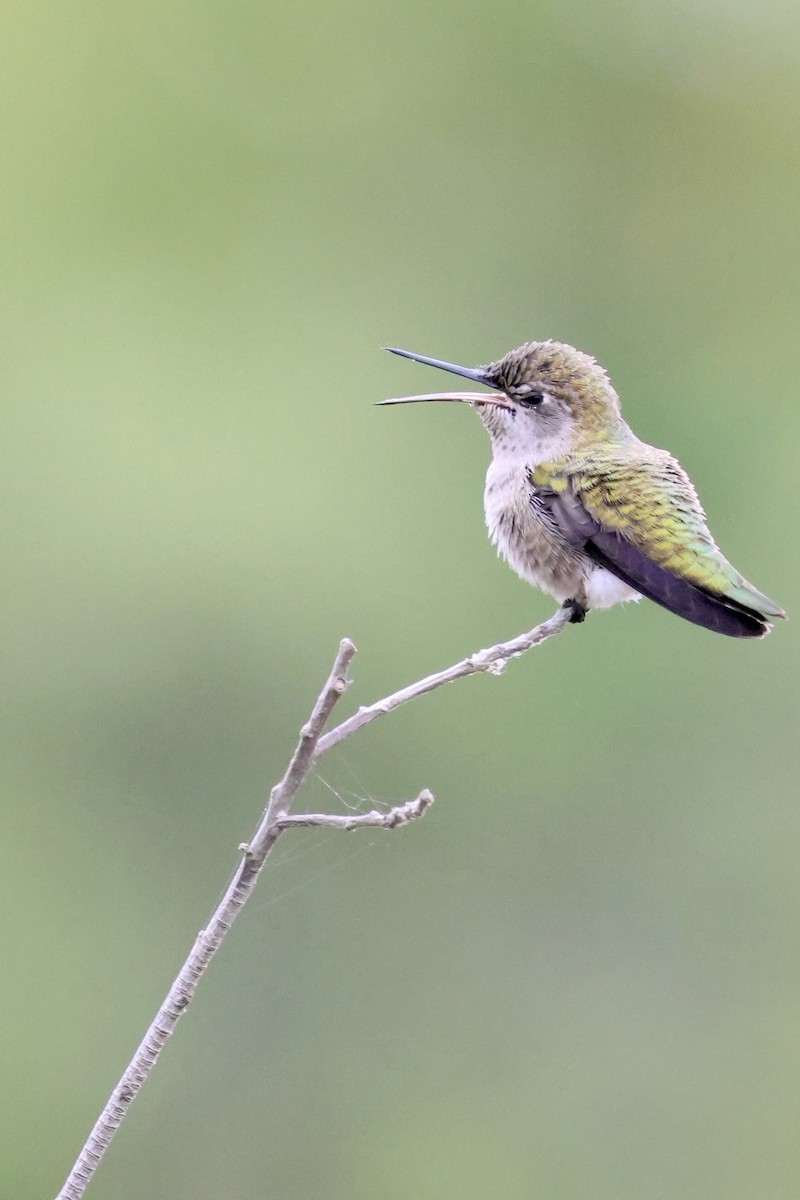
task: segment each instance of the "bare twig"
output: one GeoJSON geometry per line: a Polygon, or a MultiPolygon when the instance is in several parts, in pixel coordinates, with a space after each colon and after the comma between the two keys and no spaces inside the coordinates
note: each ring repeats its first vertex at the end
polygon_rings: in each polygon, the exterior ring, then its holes
{"type": "Polygon", "coordinates": [[[480,672],[502,673],[508,660],[517,657],[563,629],[571,614],[564,609],[526,634],[477,653],[447,669],[411,685],[359,711],[323,737],[323,731],[335,705],[349,685],[348,669],[357,649],[349,639],[342,640],[330,674],[304,727],[284,776],[272,789],[266,808],[250,842],[241,845],[242,857],[223,897],[196,941],[153,1021],[97,1121],[56,1200],[80,1200],[110,1142],[159,1057],[166,1042],[195,993],[198,983],[254,888],[267,857],[280,835],[289,827],[322,826],[351,830],[366,826],[395,829],[422,816],[434,799],[426,789],[414,800],[387,810],[350,815],[328,814],[289,814],[289,810],[308,773],[325,753],[377,718],[410,701],[456,679],[480,672]]]}
{"type": "Polygon", "coordinates": [[[246,850],[251,862],[258,862],[258,871],[268,852],[272,830],[280,831],[276,824],[276,818],[288,812],[298,791],[315,760],[318,742],[327,721],[336,703],[350,685],[348,670],[356,651],[355,643],[345,637],[341,643],[329,677],[315,704],[308,722],[300,731],[300,739],[283,777],[273,789],[258,829],[246,850]]]}
{"type": "Polygon", "coordinates": [[[348,669],[356,650],[351,640],[345,639],[341,642],[329,677],[322,689],[308,722],[302,728],[297,746],[284,776],[274,789],[251,842],[242,846],[243,856],[223,897],[211,917],[207,927],[199,933],[192,949],[126,1070],[112,1093],[56,1200],[79,1200],[137,1093],[153,1068],[169,1036],[194,995],[198,983],[252,891],[267,856],[282,832],[276,818],[285,813],[310,769],[319,736],[335,704],[348,686],[348,669]]]}
{"type": "Polygon", "coordinates": [[[483,672],[501,675],[509,660],[517,658],[562,630],[570,622],[571,612],[569,608],[560,608],[552,617],[522,635],[478,652],[446,669],[422,679],[368,706],[362,706],[356,713],[319,739],[316,751],[315,762],[335,746],[381,716],[385,715],[404,704],[445,684],[470,675],[483,672]]]}
{"type": "Polygon", "coordinates": [[[283,830],[294,827],[331,827],[348,831],[365,827],[375,827],[393,829],[400,827],[422,817],[433,802],[435,797],[428,789],[424,789],[415,799],[393,807],[385,811],[374,810],[361,814],[342,815],[338,814],[304,814],[288,815],[277,818],[277,825],[283,830]]]}

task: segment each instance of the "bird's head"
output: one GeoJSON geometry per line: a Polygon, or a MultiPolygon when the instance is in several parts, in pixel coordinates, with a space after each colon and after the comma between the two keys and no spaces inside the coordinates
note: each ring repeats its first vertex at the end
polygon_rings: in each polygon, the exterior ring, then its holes
{"type": "Polygon", "coordinates": [[[526,343],[494,362],[473,369],[390,347],[392,353],[450,372],[490,388],[490,392],[446,392],[394,398],[380,403],[391,404],[429,401],[461,401],[474,406],[496,446],[552,446],[574,447],[586,440],[595,441],[614,436],[622,426],[618,398],[604,369],[590,356],[568,345],[548,340],[526,343]]]}

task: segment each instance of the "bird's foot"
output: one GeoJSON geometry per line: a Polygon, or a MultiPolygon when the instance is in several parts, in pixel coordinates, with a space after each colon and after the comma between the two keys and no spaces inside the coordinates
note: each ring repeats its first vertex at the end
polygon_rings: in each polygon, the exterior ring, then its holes
{"type": "Polygon", "coordinates": [[[565,601],[561,607],[570,610],[569,623],[582,623],[585,619],[588,609],[574,598],[565,601]]]}

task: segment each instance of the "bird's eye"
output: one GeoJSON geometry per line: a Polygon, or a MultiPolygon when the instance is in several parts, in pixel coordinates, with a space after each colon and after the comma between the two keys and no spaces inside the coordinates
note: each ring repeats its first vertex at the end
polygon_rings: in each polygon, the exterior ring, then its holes
{"type": "Polygon", "coordinates": [[[530,391],[525,395],[519,397],[519,402],[526,406],[535,407],[541,404],[544,399],[544,392],[535,389],[530,391]]]}

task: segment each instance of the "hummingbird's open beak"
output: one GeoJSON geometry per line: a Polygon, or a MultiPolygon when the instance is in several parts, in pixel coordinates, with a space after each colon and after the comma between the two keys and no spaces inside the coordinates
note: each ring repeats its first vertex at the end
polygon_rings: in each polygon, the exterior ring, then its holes
{"type": "MultiPolygon", "coordinates": [[[[482,393],[461,391],[434,393],[388,399],[376,403],[380,405],[391,405],[404,403],[438,401],[490,405],[512,411],[512,407],[504,393],[482,393]]],[[[469,368],[397,348],[385,347],[388,351],[399,356],[455,374],[484,385],[491,386],[482,368],[469,368]]]]}
{"type": "Polygon", "coordinates": [[[489,405],[511,410],[511,406],[504,395],[500,393],[453,392],[443,392],[385,399],[374,403],[378,406],[384,406],[420,402],[436,401],[451,402],[464,402],[470,404],[478,404],[489,405]]]}

